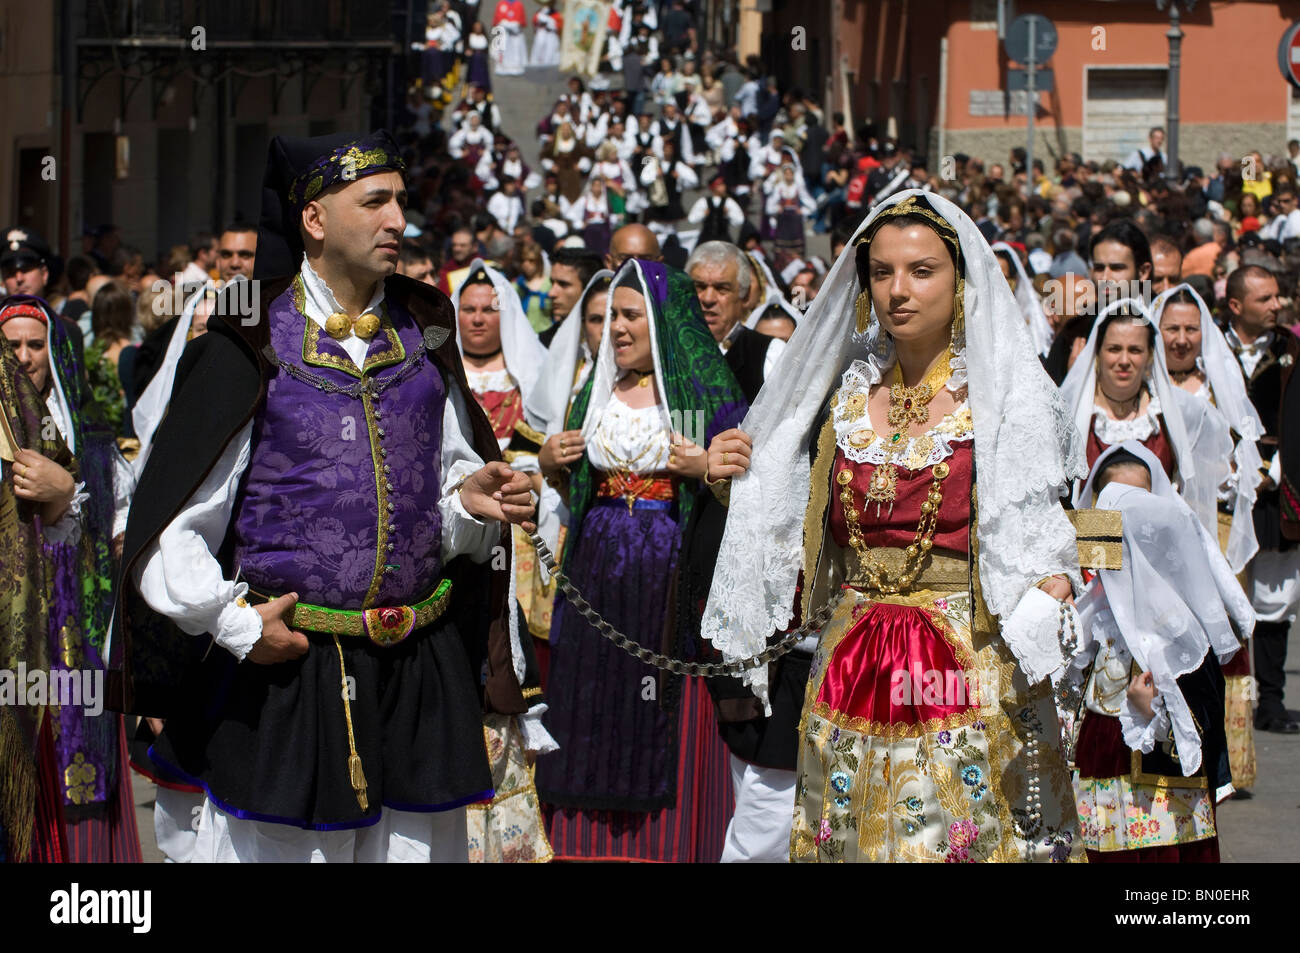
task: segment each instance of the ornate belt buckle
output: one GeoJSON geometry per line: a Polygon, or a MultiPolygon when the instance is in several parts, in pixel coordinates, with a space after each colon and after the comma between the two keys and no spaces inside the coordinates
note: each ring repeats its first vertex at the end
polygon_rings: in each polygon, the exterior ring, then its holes
{"type": "Polygon", "coordinates": [[[363,624],[366,636],[375,644],[384,648],[395,646],[404,640],[413,630],[416,618],[414,609],[408,606],[396,607],[375,608],[363,610],[363,624]]]}

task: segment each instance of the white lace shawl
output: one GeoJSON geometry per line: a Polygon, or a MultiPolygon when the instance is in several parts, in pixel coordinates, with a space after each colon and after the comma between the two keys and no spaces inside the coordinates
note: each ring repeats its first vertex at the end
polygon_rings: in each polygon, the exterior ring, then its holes
{"type": "Polygon", "coordinates": [[[1152,492],[1118,483],[1108,484],[1098,496],[1097,506],[1123,512],[1123,569],[1101,571],[1080,604],[1083,639],[1072,670],[1080,671],[1101,640],[1118,636],[1143,672],[1151,672],[1157,692],[1154,717],[1148,720],[1124,698],[1119,718],[1127,746],[1148,753],[1170,728],[1184,774],[1190,776],[1201,767],[1201,745],[1195,722],[1176,678],[1198,669],[1211,649],[1222,663],[1240,649],[1234,625],[1244,638],[1254,629],[1255,617],[1249,601],[1220,552],[1216,535],[1206,530],[1164,477],[1158,459],[1140,443],[1130,442],[1109,449],[1097,461],[1088,480],[1089,487],[1106,458],[1122,448],[1144,459],[1152,473],[1152,492]]]}
{"type": "Polygon", "coordinates": [[[1228,491],[1233,503],[1233,520],[1225,555],[1234,572],[1241,572],[1258,550],[1252,513],[1261,474],[1262,461],[1256,442],[1264,432],[1263,424],[1247,393],[1239,362],[1223,334],[1214,322],[1204,301],[1190,285],[1183,283],[1158,296],[1152,308],[1154,322],[1158,328],[1167,300],[1183,288],[1194,296],[1201,314],[1201,354],[1196,361],[1206,376],[1206,383],[1218,412],[1239,436],[1233,455],[1235,474],[1228,491]]]}
{"type": "MultiPolygon", "coordinates": [[[[880,209],[921,194],[937,212],[956,227],[965,259],[966,361],[969,367],[969,404],[974,422],[977,475],[979,566],[984,597],[990,611],[1002,618],[1002,632],[1033,683],[1060,665],[1056,602],[1033,587],[1047,575],[1067,572],[1079,587],[1075,533],[1059,501],[1069,480],[1086,473],[1081,443],[1056,389],[1039,362],[1019,310],[989,246],[964,211],[940,196],[910,189],[890,197],[880,209]],[[1024,599],[1026,612],[1018,621],[1011,618],[1024,599]]],[[[754,442],[750,470],[733,481],[727,524],[701,631],[730,660],[762,652],[771,634],[788,628],[795,601],[795,585],[803,560],[803,523],[810,492],[809,449],[818,412],[851,362],[865,358],[882,331],[873,314],[865,345],[854,340],[855,301],[860,289],[855,266],[856,245],[850,240],[789,342],[777,376],[766,383],[741,426],[754,442]]],[[[743,679],[767,705],[766,668],[747,672],[743,679]]],[[[857,231],[863,233],[879,209],[857,231]]]]}
{"type": "MultiPolygon", "coordinates": [[[[1109,303],[1099,314],[1085,346],[1061,386],[1061,394],[1072,411],[1075,427],[1085,440],[1096,411],[1096,372],[1098,335],[1104,320],[1109,314],[1125,307],[1155,328],[1154,358],[1149,380],[1153,401],[1157,401],[1176,456],[1176,484],[1180,494],[1210,533],[1217,534],[1217,490],[1229,474],[1228,461],[1232,453],[1231,437],[1225,419],[1194,395],[1174,386],[1168,373],[1162,338],[1146,305],[1138,299],[1126,298],[1109,303]]],[[[1080,497],[1076,495],[1075,506],[1085,506],[1080,497]]]]}
{"type": "Polygon", "coordinates": [[[1014,291],[1014,296],[1026,323],[1032,341],[1039,355],[1046,357],[1050,351],[1054,337],[1054,333],[1043,309],[1041,301],[1022,263],[1018,253],[1012,246],[1005,242],[996,242],[991,247],[994,252],[1003,251],[1009,254],[1017,275],[1017,282],[1014,291]]]}
{"type": "Polygon", "coordinates": [[[564,319],[553,337],[540,368],[535,386],[525,398],[525,413],[529,425],[549,437],[566,429],[565,417],[572,395],[572,387],[583,342],[584,308],[586,299],[599,278],[613,278],[613,273],[605,268],[595,274],[586,286],[571,312],[564,319]]]}

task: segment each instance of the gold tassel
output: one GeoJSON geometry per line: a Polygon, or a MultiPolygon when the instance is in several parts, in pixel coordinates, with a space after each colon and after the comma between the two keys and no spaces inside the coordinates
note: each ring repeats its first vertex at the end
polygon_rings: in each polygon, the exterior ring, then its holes
{"type": "Polygon", "coordinates": [[[863,290],[856,299],[856,329],[858,334],[865,334],[869,326],[871,310],[870,292],[863,290]]]}
{"type": "Polygon", "coordinates": [[[342,647],[337,634],[332,636],[339,656],[343,702],[350,753],[348,760],[348,771],[350,782],[355,792],[360,807],[363,812],[368,812],[367,784],[362,767],[362,763],[356,748],[353,726],[350,709],[350,689],[347,678],[342,647]]]}

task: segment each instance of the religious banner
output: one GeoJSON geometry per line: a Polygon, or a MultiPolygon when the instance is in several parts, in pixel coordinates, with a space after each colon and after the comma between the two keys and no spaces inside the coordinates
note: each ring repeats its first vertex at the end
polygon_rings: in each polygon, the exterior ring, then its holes
{"type": "Polygon", "coordinates": [[[606,0],[567,0],[565,5],[561,49],[560,71],[566,73],[573,73],[590,77],[596,75],[607,32],[611,3],[606,0]]]}

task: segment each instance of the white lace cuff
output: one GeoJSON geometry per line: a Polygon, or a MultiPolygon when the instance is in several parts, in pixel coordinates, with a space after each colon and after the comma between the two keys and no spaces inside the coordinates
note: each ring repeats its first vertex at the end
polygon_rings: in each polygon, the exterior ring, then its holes
{"type": "Polygon", "coordinates": [[[1034,586],[1026,592],[1011,614],[1002,625],[1002,637],[1014,654],[1030,685],[1034,685],[1051,675],[1063,665],[1059,636],[1060,626],[1060,601],[1034,586]]]}
{"type": "Polygon", "coordinates": [[[1149,753],[1153,750],[1157,742],[1169,737],[1171,729],[1169,715],[1163,698],[1158,696],[1153,699],[1153,717],[1148,720],[1132,703],[1126,693],[1121,702],[1118,715],[1125,744],[1132,750],[1149,753]]]}
{"type": "Polygon", "coordinates": [[[43,529],[44,538],[47,542],[74,545],[79,542],[81,534],[81,517],[82,505],[90,496],[85,490],[85,482],[78,482],[75,487],[73,497],[61,518],[43,529]]]}
{"type": "Polygon", "coordinates": [[[221,610],[214,636],[216,642],[229,651],[239,660],[243,661],[251,649],[262,637],[262,621],[260,616],[252,606],[240,606],[233,601],[221,610]]]}
{"type": "Polygon", "coordinates": [[[518,716],[518,722],[526,750],[540,755],[550,753],[559,749],[559,745],[553,738],[542,724],[541,717],[549,708],[545,703],[532,706],[524,715],[518,716]]]}

